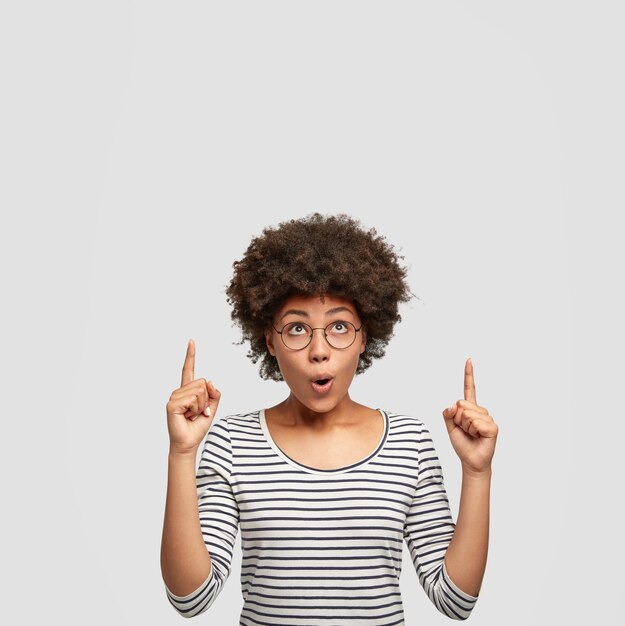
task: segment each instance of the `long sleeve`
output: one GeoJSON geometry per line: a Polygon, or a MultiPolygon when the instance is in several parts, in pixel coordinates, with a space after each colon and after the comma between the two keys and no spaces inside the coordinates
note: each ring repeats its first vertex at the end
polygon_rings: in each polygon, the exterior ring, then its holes
{"type": "Polygon", "coordinates": [[[419,443],[417,484],[406,519],[404,530],[404,536],[421,585],[429,598],[439,611],[452,619],[463,620],[468,618],[478,598],[463,591],[453,583],[447,572],[444,561],[445,553],[454,533],[455,528],[444,483],[442,468],[427,426],[422,423],[419,443]]]}
{"type": "Polygon", "coordinates": [[[239,524],[239,511],[230,483],[232,468],[232,450],[227,417],[213,421],[206,436],[196,476],[196,482],[200,523],[205,544],[211,558],[211,570],[206,580],[196,590],[185,596],[175,596],[165,584],[167,597],[178,613],[185,617],[194,617],[206,611],[215,601],[230,573],[234,546],[239,524]]]}

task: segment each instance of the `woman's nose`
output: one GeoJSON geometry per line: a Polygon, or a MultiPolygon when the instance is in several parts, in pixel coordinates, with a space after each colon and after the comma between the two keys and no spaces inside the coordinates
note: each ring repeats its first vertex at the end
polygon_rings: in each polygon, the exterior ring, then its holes
{"type": "Polygon", "coordinates": [[[311,356],[315,356],[324,355],[328,354],[331,348],[325,336],[325,331],[323,328],[319,328],[312,331],[313,335],[311,341],[309,345],[309,349],[311,356]]]}

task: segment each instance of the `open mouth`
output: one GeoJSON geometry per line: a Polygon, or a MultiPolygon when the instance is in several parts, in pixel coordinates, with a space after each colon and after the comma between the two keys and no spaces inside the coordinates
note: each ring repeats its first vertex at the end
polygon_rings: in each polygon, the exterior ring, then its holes
{"type": "Polygon", "coordinates": [[[333,379],[319,379],[311,382],[313,389],[318,393],[324,393],[329,391],[332,387],[333,383],[333,379]]]}

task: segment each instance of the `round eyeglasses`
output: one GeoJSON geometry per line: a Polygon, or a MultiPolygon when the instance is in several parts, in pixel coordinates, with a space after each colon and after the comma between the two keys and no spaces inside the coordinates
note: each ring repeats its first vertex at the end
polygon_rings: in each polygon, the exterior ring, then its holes
{"type": "Polygon", "coordinates": [[[354,342],[356,337],[356,333],[362,329],[362,325],[357,330],[352,322],[342,321],[333,321],[325,327],[313,328],[308,324],[301,322],[291,322],[284,325],[279,332],[274,325],[274,330],[280,334],[283,342],[286,347],[293,350],[300,350],[305,348],[311,343],[314,330],[319,329],[323,329],[325,338],[330,346],[337,349],[344,349],[350,347],[354,342]]]}

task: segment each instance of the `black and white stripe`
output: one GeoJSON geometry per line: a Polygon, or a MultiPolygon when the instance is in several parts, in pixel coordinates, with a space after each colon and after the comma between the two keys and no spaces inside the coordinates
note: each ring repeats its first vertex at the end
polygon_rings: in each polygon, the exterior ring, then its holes
{"type": "Polygon", "coordinates": [[[165,585],[167,596],[178,613],[191,618],[207,610],[216,599],[230,573],[236,533],[241,529],[242,564],[241,581],[244,603],[240,617],[240,626],[358,625],[385,626],[405,624],[399,584],[403,540],[407,545],[421,585],[436,608],[450,618],[461,620],[468,618],[478,597],[465,593],[450,580],[444,564],[444,555],[455,531],[438,456],[426,425],[416,417],[380,410],[385,420],[385,430],[377,449],[365,459],[338,470],[321,470],[302,465],[284,453],[271,438],[261,410],[231,415],[214,421],[206,437],[197,473],[197,489],[202,533],[213,564],[209,576],[197,590],[183,597],[172,594],[165,585]]]}

